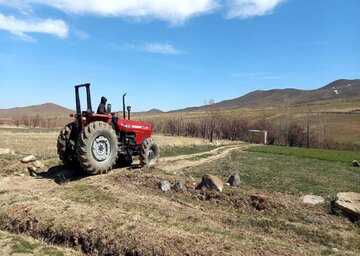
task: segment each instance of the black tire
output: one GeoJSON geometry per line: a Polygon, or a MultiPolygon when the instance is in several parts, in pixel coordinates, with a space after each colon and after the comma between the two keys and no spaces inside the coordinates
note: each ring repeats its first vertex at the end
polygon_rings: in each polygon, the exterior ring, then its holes
{"type": "Polygon", "coordinates": [[[119,154],[118,160],[117,162],[117,166],[120,167],[124,167],[131,166],[132,162],[133,164],[133,159],[132,155],[128,154],[119,154]]]}
{"type": "Polygon", "coordinates": [[[140,165],[149,167],[153,167],[156,163],[160,156],[160,150],[158,145],[154,139],[152,138],[148,138],[146,139],[145,139],[142,145],[142,148],[139,155],[140,163],[140,165]]]}
{"type": "Polygon", "coordinates": [[[77,157],[81,167],[83,168],[85,172],[92,175],[105,173],[112,169],[116,162],[118,157],[118,140],[116,134],[114,130],[111,126],[106,123],[99,121],[93,122],[86,126],[79,136],[76,150],[77,154],[77,157]]]}
{"type": "Polygon", "coordinates": [[[74,128],[74,123],[69,123],[61,130],[59,135],[57,139],[57,152],[60,159],[64,165],[67,165],[76,166],[78,163],[75,153],[75,139],[76,139],[72,133],[74,128]]]}

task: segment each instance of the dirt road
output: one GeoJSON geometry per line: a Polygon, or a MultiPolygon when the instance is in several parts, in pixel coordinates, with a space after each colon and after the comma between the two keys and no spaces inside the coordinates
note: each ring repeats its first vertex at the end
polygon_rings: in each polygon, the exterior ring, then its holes
{"type": "Polygon", "coordinates": [[[182,170],[189,167],[193,167],[212,162],[226,157],[232,152],[236,150],[240,151],[250,146],[250,144],[240,143],[242,144],[222,146],[212,150],[200,153],[176,156],[172,157],[165,157],[161,158],[158,167],[159,168],[169,173],[182,170]]]}

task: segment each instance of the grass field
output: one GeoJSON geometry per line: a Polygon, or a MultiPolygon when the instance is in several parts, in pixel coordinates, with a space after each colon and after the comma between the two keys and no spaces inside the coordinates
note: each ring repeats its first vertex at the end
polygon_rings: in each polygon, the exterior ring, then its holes
{"type": "Polygon", "coordinates": [[[330,204],[337,192],[349,191],[360,192],[360,171],[350,165],[357,152],[341,152],[288,148],[255,146],[238,142],[222,142],[216,146],[199,139],[157,136],[163,155],[157,167],[153,169],[125,168],[113,170],[107,174],[96,176],[85,176],[76,169],[69,169],[62,166],[56,156],[56,132],[15,132],[0,129],[0,146],[14,150],[15,154],[0,155],[0,231],[0,255],[215,255],[360,255],[360,226],[349,221],[345,216],[330,214],[330,204]],[[216,175],[224,181],[234,172],[239,172],[242,184],[238,187],[225,186],[223,192],[194,190],[204,173],[216,175]],[[30,153],[35,154],[46,166],[38,171],[38,177],[27,176],[27,165],[19,163],[21,157],[30,153]],[[301,196],[307,194],[321,195],[326,199],[324,204],[314,206],[301,204],[301,196]],[[182,182],[184,189],[179,192],[171,191],[164,193],[159,188],[159,183],[166,179],[173,185],[177,181],[182,182]],[[264,203],[255,202],[253,195],[262,195],[265,199],[264,203]]]}
{"type": "Polygon", "coordinates": [[[39,255],[37,256],[48,255],[58,256],[83,255],[75,250],[58,247],[52,246],[45,243],[27,236],[11,234],[7,232],[0,231],[0,251],[4,256],[9,255],[39,255]]]}
{"type": "Polygon", "coordinates": [[[341,162],[348,166],[352,166],[352,161],[355,160],[360,159],[360,151],[350,151],[334,150],[314,149],[300,148],[294,147],[274,146],[269,145],[265,146],[261,146],[251,147],[245,151],[251,152],[264,153],[276,154],[288,156],[293,156],[299,158],[308,158],[320,160],[332,161],[337,162],[341,162]]]}

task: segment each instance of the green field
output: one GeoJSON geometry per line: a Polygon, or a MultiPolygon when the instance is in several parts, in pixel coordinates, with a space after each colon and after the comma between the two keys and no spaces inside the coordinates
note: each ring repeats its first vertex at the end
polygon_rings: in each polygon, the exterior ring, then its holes
{"type": "Polygon", "coordinates": [[[295,147],[275,146],[270,145],[266,146],[258,146],[247,149],[248,152],[265,153],[276,154],[295,157],[300,158],[309,158],[313,159],[330,161],[339,162],[343,163],[348,166],[351,166],[353,160],[360,159],[360,151],[351,151],[333,150],[315,149],[299,148],[295,147]]]}

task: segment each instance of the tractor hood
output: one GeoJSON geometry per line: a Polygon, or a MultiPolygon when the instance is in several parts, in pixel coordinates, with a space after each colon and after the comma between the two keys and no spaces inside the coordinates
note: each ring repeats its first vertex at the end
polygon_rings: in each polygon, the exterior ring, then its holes
{"type": "Polygon", "coordinates": [[[118,120],[117,125],[120,131],[121,130],[125,130],[129,132],[143,132],[150,133],[151,135],[152,129],[152,125],[148,123],[125,119],[122,118],[118,120]]]}
{"type": "Polygon", "coordinates": [[[135,133],[136,137],[136,141],[137,145],[141,145],[145,139],[151,137],[152,131],[152,125],[148,123],[131,120],[121,118],[121,119],[118,120],[117,125],[117,129],[124,132],[131,132],[135,133]]]}

